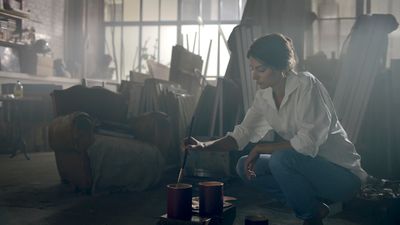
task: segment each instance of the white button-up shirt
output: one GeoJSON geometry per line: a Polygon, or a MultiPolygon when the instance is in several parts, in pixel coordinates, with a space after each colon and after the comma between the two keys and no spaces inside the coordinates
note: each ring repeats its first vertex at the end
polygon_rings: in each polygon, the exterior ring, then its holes
{"type": "Polygon", "coordinates": [[[368,175],[360,166],[360,157],[351,141],[347,138],[347,134],[338,120],[333,103],[328,93],[322,84],[311,74],[306,72],[296,74],[292,73],[288,75],[285,86],[285,95],[279,109],[277,108],[273,97],[271,88],[262,89],[257,91],[252,105],[247,112],[243,121],[227,134],[235,139],[241,151],[250,141],[254,143],[260,141],[268,131],[272,129],[284,139],[289,141],[294,149],[299,153],[313,157],[319,156],[338,165],[348,169],[360,178],[364,183],[368,175]]]}

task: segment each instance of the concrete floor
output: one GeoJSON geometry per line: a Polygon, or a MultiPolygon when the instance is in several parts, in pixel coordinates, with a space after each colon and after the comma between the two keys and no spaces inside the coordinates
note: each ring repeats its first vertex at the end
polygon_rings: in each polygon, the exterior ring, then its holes
{"type": "MultiPolygon", "coordinates": [[[[135,193],[102,193],[89,196],[81,193],[77,193],[69,186],[61,185],[57,170],[53,153],[35,153],[30,155],[32,160],[26,160],[21,154],[14,158],[10,158],[6,155],[0,155],[0,225],[109,225],[155,225],[160,215],[166,213],[166,194],[165,185],[177,178],[166,174],[159,186],[145,192],[135,193]]],[[[226,195],[238,198],[235,204],[238,210],[234,225],[244,225],[244,216],[249,215],[260,214],[269,217],[269,225],[286,225],[303,224],[293,214],[290,209],[280,206],[260,192],[245,186],[236,178],[225,182],[224,190],[226,195]]],[[[382,224],[382,219],[375,209],[359,210],[361,205],[354,204],[337,214],[326,219],[324,225],[363,225],[382,224]]],[[[187,181],[196,181],[192,179],[187,181]]]]}

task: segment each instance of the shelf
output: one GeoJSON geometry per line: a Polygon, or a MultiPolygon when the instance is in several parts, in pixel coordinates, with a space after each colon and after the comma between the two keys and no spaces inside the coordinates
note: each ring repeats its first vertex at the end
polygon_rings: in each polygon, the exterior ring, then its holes
{"type": "MultiPolygon", "coordinates": [[[[74,84],[78,84],[82,81],[79,79],[75,78],[59,77],[51,76],[45,77],[47,76],[34,75],[23,73],[12,72],[0,71],[0,80],[21,80],[21,81],[30,83],[31,82],[37,83],[38,82],[52,83],[56,82],[57,83],[74,84]]],[[[6,83],[4,82],[0,82],[1,83],[6,83]]]]}
{"type": "MultiPolygon", "coordinates": [[[[79,78],[69,78],[65,77],[47,76],[33,75],[24,73],[0,71],[0,84],[9,83],[15,83],[17,79],[23,83],[30,84],[34,83],[41,84],[59,84],[66,88],[70,87],[74,85],[81,84],[82,80],[79,78]]],[[[119,82],[112,80],[99,80],[88,78],[86,78],[86,82],[91,86],[101,86],[103,83],[107,89],[111,90],[116,92],[118,90],[119,82]]]]}
{"type": "Polygon", "coordinates": [[[0,9],[0,17],[1,15],[16,19],[29,19],[29,13],[19,10],[10,10],[0,9]]]}
{"type": "Polygon", "coordinates": [[[0,39],[0,46],[5,47],[18,48],[22,48],[20,47],[26,46],[24,44],[12,43],[13,42],[1,41],[0,39]]]}
{"type": "MultiPolygon", "coordinates": [[[[4,34],[1,36],[5,37],[6,35],[8,40],[8,36],[12,37],[16,34],[20,37],[17,39],[21,39],[22,31],[22,21],[26,19],[26,20],[30,20],[29,16],[30,14],[29,13],[22,10],[16,9],[9,10],[5,9],[0,9],[0,17],[5,24],[0,25],[3,26],[8,26],[10,22],[8,21],[12,20],[15,21],[15,30],[11,30],[7,31],[7,34],[8,35],[4,34]]],[[[20,48],[24,46],[26,45],[23,43],[18,43],[1,40],[0,41],[0,46],[15,48],[20,48]]],[[[6,31],[1,31],[3,32],[1,33],[6,32],[6,31]]]]}

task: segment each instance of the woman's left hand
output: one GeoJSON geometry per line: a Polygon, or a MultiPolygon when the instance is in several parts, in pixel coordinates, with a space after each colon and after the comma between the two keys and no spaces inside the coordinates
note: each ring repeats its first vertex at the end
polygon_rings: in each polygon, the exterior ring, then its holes
{"type": "Polygon", "coordinates": [[[259,158],[259,154],[257,148],[258,147],[254,147],[250,152],[247,157],[244,164],[244,168],[247,179],[249,179],[250,180],[255,178],[256,176],[256,174],[254,170],[255,164],[258,158],[259,158]]]}

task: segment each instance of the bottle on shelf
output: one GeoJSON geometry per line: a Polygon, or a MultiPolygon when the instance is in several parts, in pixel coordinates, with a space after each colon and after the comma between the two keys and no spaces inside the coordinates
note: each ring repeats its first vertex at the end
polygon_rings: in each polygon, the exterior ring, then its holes
{"type": "Polygon", "coordinates": [[[14,87],[14,97],[17,98],[22,98],[23,96],[23,87],[22,83],[18,80],[14,87]]]}

